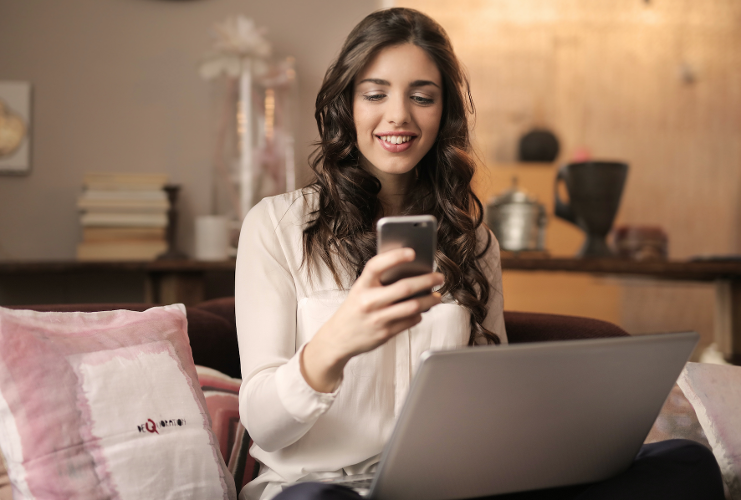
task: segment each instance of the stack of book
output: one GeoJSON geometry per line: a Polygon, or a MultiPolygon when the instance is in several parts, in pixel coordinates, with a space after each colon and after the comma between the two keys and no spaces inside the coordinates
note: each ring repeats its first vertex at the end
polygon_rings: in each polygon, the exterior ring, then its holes
{"type": "Polygon", "coordinates": [[[78,260],[90,261],[97,260],[126,260],[131,261],[152,260],[167,250],[166,231],[168,223],[167,213],[169,208],[167,194],[163,189],[169,180],[167,174],[152,174],[142,173],[130,174],[90,173],[85,175],[83,183],[83,191],[76,204],[81,211],[81,223],[83,230],[82,242],[78,243],[77,254],[78,260]]]}

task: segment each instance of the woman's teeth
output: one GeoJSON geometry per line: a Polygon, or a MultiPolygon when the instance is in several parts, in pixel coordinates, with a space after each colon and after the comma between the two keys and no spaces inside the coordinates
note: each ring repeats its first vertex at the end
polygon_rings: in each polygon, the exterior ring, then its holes
{"type": "Polygon", "coordinates": [[[408,142],[414,137],[412,136],[379,136],[382,140],[391,144],[399,144],[403,143],[408,142]]]}

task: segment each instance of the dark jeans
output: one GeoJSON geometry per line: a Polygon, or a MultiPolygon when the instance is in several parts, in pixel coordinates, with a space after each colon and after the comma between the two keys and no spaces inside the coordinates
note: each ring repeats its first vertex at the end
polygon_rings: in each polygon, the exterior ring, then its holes
{"type": "MultiPolygon", "coordinates": [[[[643,446],[630,468],[623,473],[608,480],[591,484],[494,496],[488,498],[499,500],[538,500],[542,499],[601,500],[625,499],[632,500],[655,500],[660,499],[683,500],[724,500],[724,495],[721,474],[714,456],[706,447],[689,440],[671,440],[643,446]]],[[[360,500],[360,496],[352,490],[343,486],[309,482],[295,485],[284,490],[274,500],[360,500]]]]}

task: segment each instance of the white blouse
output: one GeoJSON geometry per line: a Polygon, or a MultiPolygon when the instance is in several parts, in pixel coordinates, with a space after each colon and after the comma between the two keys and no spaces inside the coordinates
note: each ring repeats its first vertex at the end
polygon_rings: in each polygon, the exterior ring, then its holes
{"type": "MultiPolygon", "coordinates": [[[[241,490],[240,499],[268,499],[280,492],[282,483],[340,475],[372,472],[400,411],[420,356],[425,350],[456,348],[467,345],[470,334],[469,312],[449,298],[422,315],[422,322],[374,350],[354,357],[346,366],[340,387],[332,394],[315,392],[301,376],[299,361],[302,348],[345,300],[354,278],[345,274],[344,290],[337,287],[328,268],[322,263],[309,278],[306,266],[302,266],[303,234],[309,212],[319,195],[308,191],[295,192],[264,199],[249,212],[244,221],[240,237],[236,270],[236,314],[243,383],[239,395],[240,417],[254,442],[250,452],[262,465],[259,476],[241,490]]],[[[482,268],[489,279],[491,290],[485,327],[499,335],[503,343],[507,342],[502,312],[503,302],[498,244],[492,235],[492,244],[483,259],[482,268]]],[[[482,225],[479,232],[479,240],[485,237],[486,228],[482,225]]]]}

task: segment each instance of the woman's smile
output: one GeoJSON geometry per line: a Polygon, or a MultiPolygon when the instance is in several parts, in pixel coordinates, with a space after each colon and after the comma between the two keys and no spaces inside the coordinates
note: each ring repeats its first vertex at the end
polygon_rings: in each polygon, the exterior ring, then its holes
{"type": "Polygon", "coordinates": [[[405,132],[389,132],[391,133],[380,134],[376,136],[382,147],[387,151],[394,153],[399,153],[408,150],[412,145],[412,141],[416,138],[416,134],[405,132]]]}

